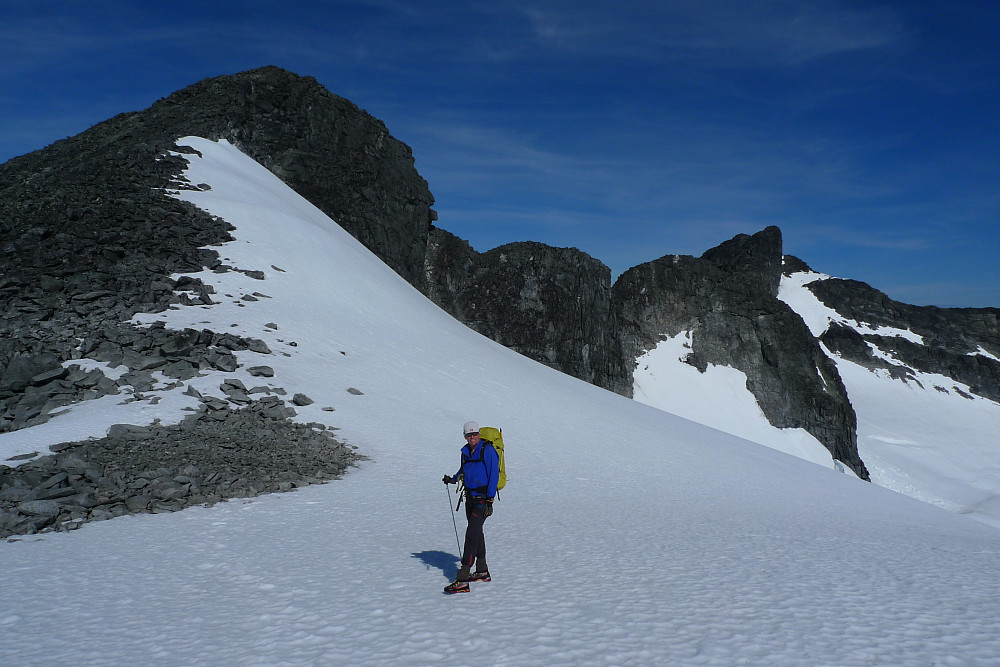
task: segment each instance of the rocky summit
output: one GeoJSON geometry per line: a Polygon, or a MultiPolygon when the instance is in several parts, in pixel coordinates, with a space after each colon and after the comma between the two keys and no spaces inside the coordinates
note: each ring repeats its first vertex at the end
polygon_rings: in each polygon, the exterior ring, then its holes
{"type": "Polygon", "coordinates": [[[869,475],[856,449],[857,419],[837,370],[800,317],[776,297],[782,273],[782,245],[780,231],[774,226],[753,235],[741,235],[697,257],[668,256],[626,271],[615,284],[613,291],[620,314],[621,329],[619,339],[627,350],[623,355],[634,360],[664,337],[692,331],[692,352],[686,361],[703,372],[709,364],[734,367],[747,375],[747,385],[770,423],[779,428],[802,428],[811,434],[837,458],[866,480],[869,475]]]}
{"type": "MultiPolygon", "coordinates": [[[[292,422],[295,407],[312,401],[298,394],[287,405],[266,361],[271,351],[262,341],[209,330],[173,331],[129,324],[134,314],[213,304],[220,296],[189,273],[238,271],[263,282],[259,272],[227,264],[213,248],[231,240],[231,225],[163,193],[168,189],[208,189],[181,176],[194,149],[176,143],[181,136],[229,140],[335,220],[396,272],[464,324],[528,357],[611,391],[631,397],[636,359],[665,338],[689,331],[692,349],[685,362],[704,372],[709,365],[738,368],[771,425],[804,429],[862,478],[869,476],[857,448],[857,417],[829,352],[903,378],[920,370],[948,376],[983,397],[1000,401],[1000,310],[917,307],[896,302],[863,283],[821,277],[806,287],[841,319],[870,324],[867,330],[834,323],[818,338],[778,295],[782,275],[811,270],[803,261],[783,254],[781,232],[775,227],[736,237],[695,257],[668,254],[628,270],[612,284],[609,268],[584,252],[527,241],[482,251],[434,224],[433,195],[415,168],[411,148],[391,136],[383,123],[313,80],[272,66],[197,82],[141,111],[121,114],[76,136],[0,165],[0,264],[0,433],[40,424],[71,403],[119,394],[123,401],[141,400],[158,383],[182,383],[208,370],[232,372],[239,366],[235,352],[249,349],[261,358],[248,372],[270,382],[250,389],[228,379],[222,389],[226,399],[204,399],[201,411],[174,427],[114,428],[102,440],[65,443],[48,456],[32,455],[0,466],[0,535],[46,530],[133,512],[174,510],[192,504],[289,488],[337,476],[357,455],[327,432],[292,422]],[[136,456],[135,439],[156,443],[159,457],[136,456]],[[921,340],[881,333],[879,327],[912,332],[921,340]],[[127,369],[114,378],[100,370],[103,364],[127,369]],[[892,363],[872,347],[892,353],[892,363]]],[[[242,296],[248,300],[267,298],[263,290],[242,296]]]]}

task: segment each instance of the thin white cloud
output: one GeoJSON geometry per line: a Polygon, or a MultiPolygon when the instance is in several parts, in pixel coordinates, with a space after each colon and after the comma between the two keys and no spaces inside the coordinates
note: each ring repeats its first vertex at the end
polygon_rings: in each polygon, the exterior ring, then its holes
{"type": "Polygon", "coordinates": [[[572,207],[571,198],[578,198],[574,208],[598,207],[606,211],[625,211],[641,216],[690,217],[765,221],[777,211],[820,205],[824,201],[836,201],[842,207],[874,208],[900,192],[902,186],[896,177],[873,181],[863,173],[859,156],[880,149],[873,145],[844,143],[815,133],[778,137],[713,122],[663,118],[635,122],[627,133],[618,126],[603,129],[609,136],[596,140],[597,147],[566,141],[566,137],[478,124],[468,118],[455,116],[405,128],[403,133],[418,146],[419,168],[435,187],[451,190],[473,190],[484,199],[504,193],[516,198],[532,192],[535,199],[572,207]],[[617,142],[611,151],[604,149],[611,141],[617,142]]]}
{"type": "Polygon", "coordinates": [[[664,56],[727,67],[751,65],[796,65],[833,55],[896,47],[909,42],[910,32],[900,17],[887,9],[851,6],[832,0],[758,0],[752,3],[741,0],[668,0],[656,2],[619,3],[611,12],[605,2],[535,2],[519,9],[530,21],[535,36],[540,43],[578,53],[584,52],[633,57],[659,58],[664,56]]]}

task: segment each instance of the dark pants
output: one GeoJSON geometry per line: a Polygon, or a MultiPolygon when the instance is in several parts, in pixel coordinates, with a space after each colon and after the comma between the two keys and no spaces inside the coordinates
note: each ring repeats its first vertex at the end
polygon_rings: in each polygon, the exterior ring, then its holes
{"type": "Polygon", "coordinates": [[[469,498],[466,504],[466,515],[468,523],[466,533],[462,561],[462,566],[471,570],[473,563],[478,560],[477,569],[481,571],[486,570],[486,547],[483,529],[488,505],[484,499],[478,498],[469,498]]]}

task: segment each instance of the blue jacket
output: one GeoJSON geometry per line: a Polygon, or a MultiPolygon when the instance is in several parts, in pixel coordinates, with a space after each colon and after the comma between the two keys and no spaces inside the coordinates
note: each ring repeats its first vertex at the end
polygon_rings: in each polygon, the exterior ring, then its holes
{"type": "Polygon", "coordinates": [[[461,450],[462,463],[455,477],[463,474],[465,487],[474,495],[495,498],[499,479],[499,456],[493,447],[480,440],[474,452],[470,451],[468,443],[461,450]]]}

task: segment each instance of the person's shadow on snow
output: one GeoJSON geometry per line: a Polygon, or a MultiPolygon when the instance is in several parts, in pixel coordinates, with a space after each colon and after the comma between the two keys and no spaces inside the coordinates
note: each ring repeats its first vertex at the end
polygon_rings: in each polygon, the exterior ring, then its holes
{"type": "Polygon", "coordinates": [[[412,557],[423,562],[428,569],[433,567],[441,570],[446,579],[450,581],[454,580],[457,575],[460,558],[453,554],[435,550],[413,553],[412,557]]]}

